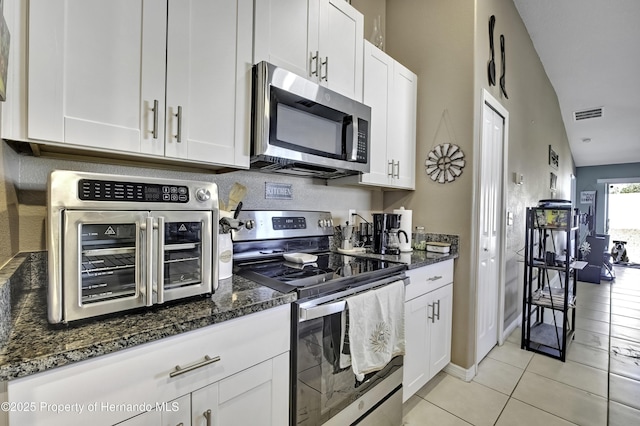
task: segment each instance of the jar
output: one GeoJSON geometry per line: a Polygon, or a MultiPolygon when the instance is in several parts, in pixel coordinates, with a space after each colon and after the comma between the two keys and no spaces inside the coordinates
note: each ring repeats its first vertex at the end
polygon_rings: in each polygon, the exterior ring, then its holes
{"type": "Polygon", "coordinates": [[[425,228],[422,226],[416,226],[414,236],[413,244],[413,248],[416,250],[426,250],[427,241],[426,237],[425,228]]]}

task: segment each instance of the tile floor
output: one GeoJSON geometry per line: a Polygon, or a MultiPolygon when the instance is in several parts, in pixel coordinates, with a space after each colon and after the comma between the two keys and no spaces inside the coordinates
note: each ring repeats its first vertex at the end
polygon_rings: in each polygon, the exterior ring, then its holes
{"type": "Polygon", "coordinates": [[[469,384],[442,371],[403,405],[403,425],[453,425],[495,426],[531,425],[551,426],[562,425],[601,426],[640,425],[640,270],[615,266],[616,278],[613,282],[603,281],[600,285],[578,282],[575,341],[570,345],[565,363],[536,353],[520,350],[520,329],[515,330],[503,346],[496,346],[480,364],[475,378],[469,384]]]}

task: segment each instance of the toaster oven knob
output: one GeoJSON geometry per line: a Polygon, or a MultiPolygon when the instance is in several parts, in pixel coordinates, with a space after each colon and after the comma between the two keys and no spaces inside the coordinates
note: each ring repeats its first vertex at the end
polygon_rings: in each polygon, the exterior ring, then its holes
{"type": "Polygon", "coordinates": [[[245,228],[248,230],[250,230],[254,228],[255,226],[255,221],[253,220],[247,220],[245,223],[245,228]]]}
{"type": "Polygon", "coordinates": [[[203,202],[208,201],[211,197],[210,191],[206,189],[202,188],[200,188],[196,190],[196,199],[201,202],[203,202]]]}

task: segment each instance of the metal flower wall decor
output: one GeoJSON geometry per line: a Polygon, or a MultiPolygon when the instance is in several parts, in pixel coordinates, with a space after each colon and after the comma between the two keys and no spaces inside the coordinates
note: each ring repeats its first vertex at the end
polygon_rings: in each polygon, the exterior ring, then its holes
{"type": "Polygon", "coordinates": [[[465,166],[464,153],[457,145],[449,143],[445,143],[436,146],[430,151],[425,162],[425,170],[432,180],[439,183],[448,183],[453,181],[462,174],[462,170],[465,166]]]}

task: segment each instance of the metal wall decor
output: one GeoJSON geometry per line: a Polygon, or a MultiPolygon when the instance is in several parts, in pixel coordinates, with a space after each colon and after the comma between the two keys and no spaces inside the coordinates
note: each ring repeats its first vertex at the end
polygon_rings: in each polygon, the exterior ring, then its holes
{"type": "Polygon", "coordinates": [[[464,153],[456,144],[445,143],[436,146],[430,151],[425,162],[425,170],[432,180],[439,183],[448,183],[453,181],[462,174],[462,170],[465,166],[464,153]]]}
{"type": "Polygon", "coordinates": [[[558,169],[559,165],[559,158],[558,154],[554,151],[551,145],[549,145],[549,165],[555,169],[558,169]]]}
{"type": "Polygon", "coordinates": [[[495,16],[491,15],[489,22],[489,41],[491,58],[488,64],[488,80],[490,86],[495,86],[496,82],[495,77],[495,59],[494,40],[495,16]]]}

